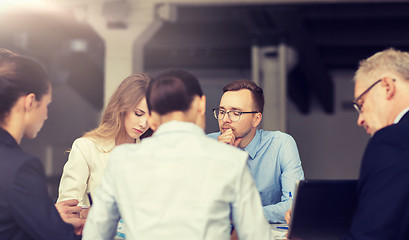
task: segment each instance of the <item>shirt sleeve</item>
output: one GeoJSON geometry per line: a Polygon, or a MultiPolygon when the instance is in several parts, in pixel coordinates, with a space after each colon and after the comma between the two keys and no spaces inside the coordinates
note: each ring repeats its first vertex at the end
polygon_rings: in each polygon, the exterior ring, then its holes
{"type": "Polygon", "coordinates": [[[284,223],[285,212],[290,209],[291,200],[290,202],[289,191],[294,195],[294,191],[297,181],[304,179],[304,173],[302,167],[300,158],[295,140],[289,135],[285,135],[287,136],[282,144],[278,155],[278,159],[282,172],[280,177],[282,194],[281,198],[281,202],[275,204],[269,205],[264,206],[264,212],[269,222],[279,222],[284,223]]]}
{"type": "Polygon", "coordinates": [[[271,230],[267,221],[263,213],[260,196],[250,172],[245,164],[244,164],[236,182],[236,199],[232,205],[232,210],[233,222],[239,238],[241,240],[271,240],[271,230]]]}
{"type": "Polygon", "coordinates": [[[222,133],[218,132],[213,132],[215,133],[210,133],[206,135],[207,137],[212,138],[216,140],[217,140],[217,139],[220,135],[222,133]]]}
{"type": "Polygon", "coordinates": [[[77,199],[79,201],[79,205],[89,205],[88,199],[84,199],[84,196],[86,196],[87,187],[87,183],[90,173],[90,169],[87,160],[89,158],[89,154],[85,151],[87,147],[83,146],[83,141],[78,141],[78,138],[73,144],[67,161],[64,167],[62,176],[60,181],[59,190],[59,196],[57,202],[73,199],[77,199]]]}
{"type": "Polygon", "coordinates": [[[81,237],[75,235],[73,226],[63,222],[58,212],[48,194],[44,172],[41,164],[39,160],[35,158],[26,161],[20,166],[15,175],[9,190],[10,202],[11,207],[10,211],[19,227],[30,236],[35,239],[81,239],[81,237]]]}
{"type": "Polygon", "coordinates": [[[87,220],[83,232],[83,240],[105,239],[110,240],[114,238],[117,228],[117,226],[120,216],[114,193],[115,187],[115,167],[116,163],[115,154],[115,150],[111,154],[110,159],[103,175],[101,183],[92,196],[93,200],[93,204],[87,217],[87,220]]]}

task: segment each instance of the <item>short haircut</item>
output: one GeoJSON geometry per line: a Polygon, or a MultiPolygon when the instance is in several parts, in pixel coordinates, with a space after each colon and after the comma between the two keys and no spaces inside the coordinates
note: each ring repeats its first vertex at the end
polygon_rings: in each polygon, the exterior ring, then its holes
{"type": "Polygon", "coordinates": [[[16,102],[20,97],[32,93],[34,94],[37,101],[40,101],[44,95],[48,93],[50,89],[50,82],[47,74],[43,66],[34,60],[5,49],[0,48],[0,123],[3,123],[5,119],[16,102]]]}
{"type": "Polygon", "coordinates": [[[224,93],[228,91],[238,91],[244,89],[248,89],[251,93],[254,103],[255,110],[261,113],[263,113],[264,105],[264,97],[263,90],[255,83],[251,81],[247,80],[236,80],[224,86],[223,90],[223,94],[224,93]]]}
{"type": "MultiPolygon", "coordinates": [[[[397,74],[401,76],[405,80],[409,81],[409,53],[391,48],[390,48],[377,53],[366,59],[360,61],[358,70],[356,72],[354,78],[355,81],[363,76],[366,76],[372,78],[379,78],[383,74],[387,72],[392,72],[397,74]]],[[[378,79],[373,79],[374,81],[378,79]]]]}
{"type": "Polygon", "coordinates": [[[195,96],[201,97],[203,93],[197,78],[192,74],[184,70],[178,69],[170,69],[161,73],[153,80],[149,84],[146,95],[148,108],[150,113],[153,111],[161,115],[176,111],[180,111],[184,112],[188,110],[195,96]]]}

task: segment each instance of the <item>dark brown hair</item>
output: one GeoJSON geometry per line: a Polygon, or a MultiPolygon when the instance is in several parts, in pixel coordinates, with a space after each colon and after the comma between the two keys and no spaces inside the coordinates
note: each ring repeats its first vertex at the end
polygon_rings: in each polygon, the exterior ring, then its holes
{"type": "Polygon", "coordinates": [[[228,91],[238,91],[243,89],[247,89],[251,92],[254,103],[256,109],[255,110],[261,113],[263,113],[264,105],[264,97],[263,90],[259,87],[254,82],[247,80],[236,80],[224,86],[223,90],[223,94],[224,93],[228,91]]]}
{"type": "Polygon", "coordinates": [[[175,111],[181,111],[185,112],[189,109],[195,95],[200,97],[204,94],[196,77],[187,71],[179,69],[171,69],[163,72],[160,75],[150,82],[146,95],[148,108],[150,113],[154,111],[159,114],[162,115],[175,111]]]}
{"type": "Polygon", "coordinates": [[[47,74],[42,65],[30,58],[20,55],[8,50],[0,48],[0,123],[2,123],[19,97],[33,93],[37,101],[40,101],[43,96],[49,92],[50,84],[47,74]]]}

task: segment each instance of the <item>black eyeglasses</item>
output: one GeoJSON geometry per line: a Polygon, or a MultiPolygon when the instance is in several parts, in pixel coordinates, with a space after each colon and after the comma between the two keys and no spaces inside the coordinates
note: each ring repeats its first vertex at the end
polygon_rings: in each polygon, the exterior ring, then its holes
{"type": "Polygon", "coordinates": [[[257,113],[259,112],[257,111],[244,112],[235,110],[230,111],[226,111],[222,109],[218,108],[214,108],[216,109],[213,109],[214,117],[218,120],[220,120],[224,118],[226,114],[227,114],[230,120],[234,122],[239,120],[242,114],[257,113]]]}
{"type": "Polygon", "coordinates": [[[360,114],[362,113],[362,112],[361,108],[362,110],[363,103],[358,103],[359,100],[367,93],[377,84],[383,80],[381,79],[378,80],[370,86],[361,94],[353,101],[353,105],[357,112],[360,114]]]}
{"type": "MultiPolygon", "coordinates": [[[[358,103],[358,101],[378,83],[382,81],[382,79],[380,79],[378,80],[370,86],[360,95],[353,101],[353,105],[355,109],[356,109],[359,114],[363,113],[362,112],[363,101],[362,103],[358,103]]],[[[392,79],[393,82],[397,81],[395,80],[397,79],[392,79]]]]}

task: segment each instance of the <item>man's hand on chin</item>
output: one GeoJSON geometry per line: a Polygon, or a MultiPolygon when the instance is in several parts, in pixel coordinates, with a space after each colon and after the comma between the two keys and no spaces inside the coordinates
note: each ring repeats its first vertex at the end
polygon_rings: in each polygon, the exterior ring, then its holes
{"type": "Polygon", "coordinates": [[[233,133],[233,130],[229,128],[225,131],[217,138],[219,142],[223,142],[230,145],[237,147],[241,141],[241,138],[236,139],[233,133]]]}

